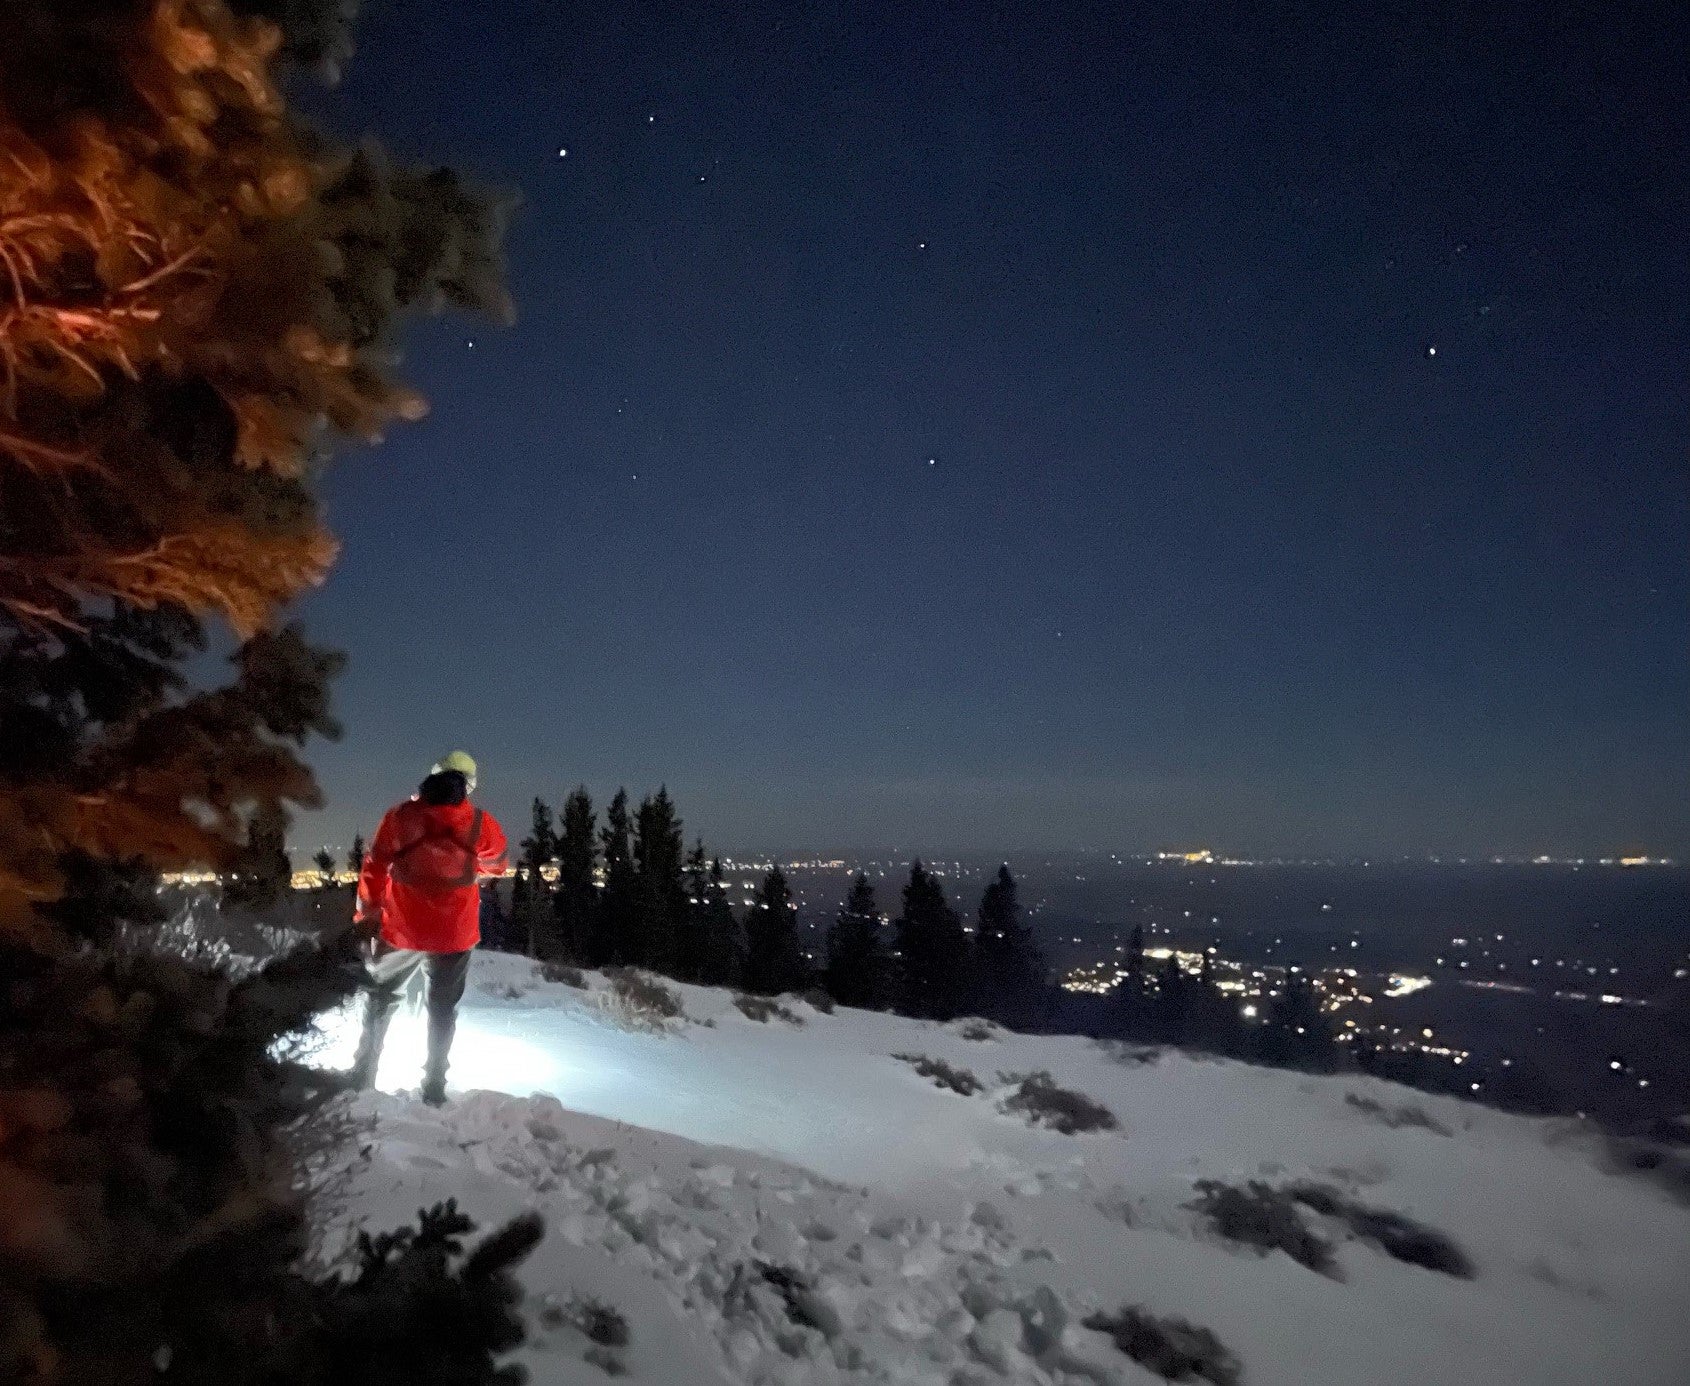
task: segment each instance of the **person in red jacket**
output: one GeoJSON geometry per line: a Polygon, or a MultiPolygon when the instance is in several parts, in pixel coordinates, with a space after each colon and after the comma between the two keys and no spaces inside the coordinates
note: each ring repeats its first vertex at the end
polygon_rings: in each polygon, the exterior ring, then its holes
{"type": "Polygon", "coordinates": [[[447,1060],[473,948],[479,940],[480,880],[506,873],[507,836],[493,816],[469,802],[476,783],[476,764],[468,754],[455,750],[434,765],[414,796],[387,811],[365,857],[357,892],[355,920],[366,936],[368,982],[362,1032],[351,1076],[354,1087],[373,1085],[385,1034],[403,991],[420,968],[427,972],[428,1047],[422,1097],[430,1106],[444,1103],[447,1060]]]}

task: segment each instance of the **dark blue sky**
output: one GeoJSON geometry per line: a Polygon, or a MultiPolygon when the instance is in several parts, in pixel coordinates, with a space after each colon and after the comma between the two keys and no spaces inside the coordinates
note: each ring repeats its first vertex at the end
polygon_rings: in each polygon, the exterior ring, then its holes
{"type": "Polygon", "coordinates": [[[298,844],[348,841],[451,745],[479,756],[488,805],[522,821],[532,795],[668,784],[692,830],[718,848],[891,848],[926,851],[1189,845],[1277,851],[1671,851],[1690,849],[1689,196],[1690,45],[1675,7],[1556,6],[1557,18],[1477,19],[1474,6],[658,5],[370,0],[345,85],[323,105],[345,134],[370,129],[398,152],[455,163],[523,193],[509,242],[516,328],[444,319],[412,334],[405,372],[432,397],[433,417],[338,461],[327,488],[344,559],[304,611],[313,635],[352,653],[337,695],[347,738],[315,754],[332,808],[301,823],[298,844]]]}

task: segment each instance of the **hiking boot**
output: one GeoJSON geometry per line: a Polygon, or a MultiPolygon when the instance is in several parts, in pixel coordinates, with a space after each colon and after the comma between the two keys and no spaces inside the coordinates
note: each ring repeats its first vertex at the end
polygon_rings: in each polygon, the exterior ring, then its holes
{"type": "Polygon", "coordinates": [[[421,1088],[421,1100],[427,1105],[437,1108],[443,1106],[446,1100],[446,1093],[444,1079],[440,1077],[426,1077],[421,1088]]]}

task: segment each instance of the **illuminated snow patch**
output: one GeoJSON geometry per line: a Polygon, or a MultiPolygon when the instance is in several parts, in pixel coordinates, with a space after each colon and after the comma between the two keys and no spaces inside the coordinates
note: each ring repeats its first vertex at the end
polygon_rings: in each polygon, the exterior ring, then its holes
{"type": "MultiPolygon", "coordinates": [[[[554,1054],[531,1042],[487,1028],[474,1014],[460,1010],[449,1062],[448,1085],[455,1090],[482,1089],[523,1097],[537,1091],[556,1091],[565,1070],[554,1054]]],[[[400,1092],[420,1085],[426,1057],[426,1014],[403,1005],[391,1022],[375,1084],[381,1091],[400,1092]]],[[[333,1070],[349,1070],[354,1058],[361,1025],[362,998],[318,1017],[318,1036],[309,1043],[307,1058],[315,1067],[333,1070]]]]}

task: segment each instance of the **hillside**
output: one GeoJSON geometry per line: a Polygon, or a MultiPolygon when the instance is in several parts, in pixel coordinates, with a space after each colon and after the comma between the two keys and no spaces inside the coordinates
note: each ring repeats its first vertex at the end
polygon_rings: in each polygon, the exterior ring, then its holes
{"type": "MultiPolygon", "coordinates": [[[[586,990],[542,980],[527,959],[479,954],[454,1053],[453,1102],[438,1113],[395,1091],[416,1081],[423,1039],[415,1015],[396,1019],[377,1092],[352,1106],[370,1130],[338,1181],[323,1251],[331,1255],[352,1230],[396,1225],[433,1200],[453,1196],[485,1227],[530,1206],[546,1215],[549,1234],[526,1268],[533,1335],[520,1356],[537,1382],[750,1383],[1125,1383],[1157,1381],[1085,1318],[1131,1305],[1211,1329],[1252,1386],[1431,1386],[1435,1383],[1663,1383],[1690,1379],[1690,1211],[1650,1182],[1604,1172],[1594,1145],[1576,1131],[1353,1077],[1319,1078],[1166,1052],[1111,1049],[1070,1037],[1023,1037],[842,1009],[830,1015],[789,1000],[790,1019],[751,1020],[721,991],[680,987],[687,1018],[656,1030],[630,1027],[605,978],[588,975],[586,990]],[[1301,1225],[1333,1245],[1323,1274],[1287,1256],[1226,1240],[1193,1204],[1199,1180],[1321,1185],[1297,1207],[1301,1225]],[[1070,1136],[999,1109],[1015,1075],[1039,1070],[1110,1110],[1120,1128],[1070,1136]],[[1397,1211],[1453,1239],[1471,1279],[1396,1259],[1381,1248],[1402,1238],[1354,1208],[1397,1211]],[[973,1072],[985,1087],[968,1097],[936,1085],[894,1054],[926,1055],[973,1072]],[[579,1294],[613,1308],[629,1329],[584,1309],[579,1294]]],[[[327,1017],[319,1063],[345,1065],[354,1039],[350,1016],[327,1017]]]]}

